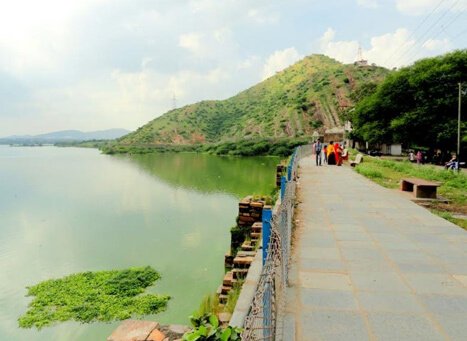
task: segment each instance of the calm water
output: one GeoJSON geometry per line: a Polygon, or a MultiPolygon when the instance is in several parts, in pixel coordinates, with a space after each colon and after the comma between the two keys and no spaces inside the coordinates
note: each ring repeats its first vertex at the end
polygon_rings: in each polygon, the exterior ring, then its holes
{"type": "Polygon", "coordinates": [[[39,331],[17,329],[17,319],[26,309],[30,298],[25,297],[27,286],[52,277],[59,277],[76,272],[150,265],[162,273],[162,278],[151,291],[168,294],[173,297],[166,312],[152,318],[163,323],[187,323],[187,318],[198,306],[203,295],[216,290],[223,275],[223,255],[228,248],[230,227],[234,224],[238,197],[253,193],[270,193],[274,180],[274,170],[277,158],[228,158],[191,154],[171,154],[132,156],[106,156],[93,149],[57,148],[52,147],[30,148],[13,148],[0,145],[0,340],[105,340],[118,323],[97,323],[86,325],[75,323],[65,323],[39,331]]]}

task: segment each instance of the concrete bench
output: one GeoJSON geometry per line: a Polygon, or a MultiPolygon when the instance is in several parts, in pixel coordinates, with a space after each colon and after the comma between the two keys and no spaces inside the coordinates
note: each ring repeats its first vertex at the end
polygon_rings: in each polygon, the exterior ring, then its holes
{"type": "Polygon", "coordinates": [[[400,185],[400,189],[403,191],[413,192],[416,198],[422,198],[437,199],[437,188],[442,184],[435,182],[431,182],[423,179],[413,178],[402,178],[400,185]]]}
{"type": "Polygon", "coordinates": [[[354,167],[362,162],[363,162],[363,155],[359,153],[356,157],[355,160],[350,162],[350,164],[353,168],[354,167]]]}

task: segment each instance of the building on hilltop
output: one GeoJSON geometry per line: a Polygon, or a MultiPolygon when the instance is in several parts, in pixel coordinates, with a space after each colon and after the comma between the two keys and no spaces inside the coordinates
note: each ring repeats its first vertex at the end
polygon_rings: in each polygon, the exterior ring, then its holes
{"type": "Polygon", "coordinates": [[[363,67],[369,66],[368,61],[363,58],[363,55],[361,46],[359,44],[358,52],[357,61],[354,62],[355,67],[356,66],[363,67]]]}

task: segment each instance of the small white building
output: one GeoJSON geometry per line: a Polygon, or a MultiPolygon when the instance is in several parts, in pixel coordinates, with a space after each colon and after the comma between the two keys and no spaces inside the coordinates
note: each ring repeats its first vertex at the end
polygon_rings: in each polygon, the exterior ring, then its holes
{"type": "Polygon", "coordinates": [[[381,151],[383,154],[397,156],[401,156],[402,154],[402,146],[403,145],[394,143],[392,144],[382,144],[381,147],[381,151]]]}

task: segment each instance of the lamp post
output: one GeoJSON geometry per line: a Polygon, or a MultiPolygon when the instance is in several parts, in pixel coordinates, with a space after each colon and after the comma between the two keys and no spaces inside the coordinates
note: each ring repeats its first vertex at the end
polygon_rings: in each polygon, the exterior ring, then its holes
{"type": "Polygon", "coordinates": [[[462,83],[459,82],[458,84],[459,88],[458,103],[458,123],[457,150],[457,154],[458,162],[460,162],[460,142],[461,122],[461,105],[462,87],[462,83]]]}

